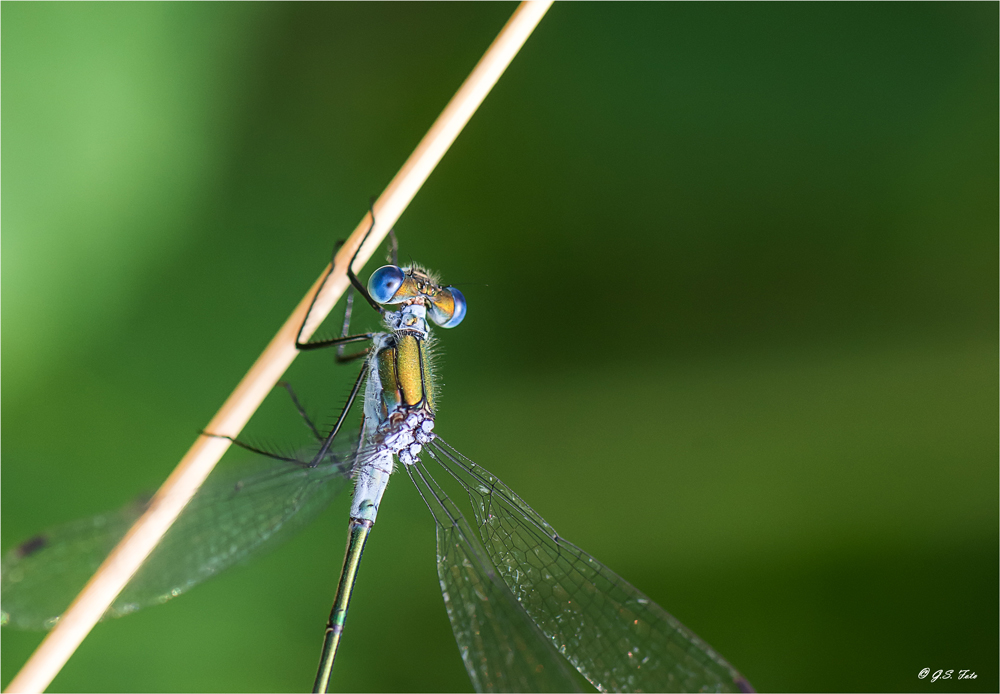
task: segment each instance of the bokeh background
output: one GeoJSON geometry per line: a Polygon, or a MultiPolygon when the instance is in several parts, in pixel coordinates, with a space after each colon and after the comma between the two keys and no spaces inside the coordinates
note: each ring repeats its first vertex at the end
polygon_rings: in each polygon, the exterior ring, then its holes
{"type": "MultiPolygon", "coordinates": [[[[998,690],[998,635],[998,8],[997,4],[687,4],[556,4],[397,225],[402,252],[461,284],[471,308],[464,325],[441,336],[444,389],[438,428],[455,446],[505,479],[566,536],[601,558],[711,643],[763,690],[998,690]],[[976,670],[977,680],[933,684],[916,676],[923,667],[976,670]]],[[[2,542],[5,550],[47,526],[116,507],[161,482],[321,270],[335,241],[353,229],[513,11],[512,4],[3,4],[2,9],[2,428],[2,542]]],[[[291,543],[162,607],[98,626],[52,685],[54,691],[297,691],[309,689],[344,547],[348,501],[345,497],[291,543]]],[[[436,585],[432,522],[405,477],[391,484],[363,565],[333,686],[344,691],[461,691],[469,688],[436,585]]],[[[356,371],[309,354],[288,373],[314,413],[332,417],[356,371]]],[[[247,429],[282,443],[304,439],[284,399],[273,398],[247,429]]],[[[2,680],[6,685],[42,636],[3,629],[2,680]]]]}

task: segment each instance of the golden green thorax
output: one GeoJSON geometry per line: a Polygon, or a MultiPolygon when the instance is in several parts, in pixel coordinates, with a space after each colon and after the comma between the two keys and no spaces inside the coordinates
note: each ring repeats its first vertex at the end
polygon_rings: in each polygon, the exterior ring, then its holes
{"type": "Polygon", "coordinates": [[[423,406],[433,413],[435,385],[430,364],[430,340],[407,330],[396,334],[377,355],[378,371],[382,387],[384,413],[392,412],[401,406],[408,408],[423,406]]]}

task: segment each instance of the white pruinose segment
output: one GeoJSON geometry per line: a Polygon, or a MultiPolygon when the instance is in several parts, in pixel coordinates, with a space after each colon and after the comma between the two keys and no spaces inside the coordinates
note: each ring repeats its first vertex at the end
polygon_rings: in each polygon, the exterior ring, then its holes
{"type": "MultiPolygon", "coordinates": [[[[402,405],[382,415],[383,389],[378,368],[378,355],[391,343],[392,335],[388,333],[379,333],[374,336],[371,351],[368,357],[368,371],[364,401],[364,419],[362,433],[361,449],[370,451],[361,462],[357,470],[351,513],[351,519],[375,521],[381,500],[393,470],[393,456],[397,457],[402,464],[409,465],[415,463],[422,447],[433,439],[434,414],[425,408],[415,409],[407,413],[402,405]]],[[[429,333],[426,321],[426,308],[421,305],[408,305],[399,311],[386,313],[385,324],[390,329],[417,332],[426,340],[429,333]]]]}
{"type": "Polygon", "coordinates": [[[381,442],[376,445],[372,453],[366,456],[357,471],[351,513],[352,520],[362,520],[375,521],[379,505],[394,468],[393,457],[397,457],[401,463],[408,465],[414,464],[423,446],[433,440],[434,416],[425,410],[418,410],[410,413],[400,424],[392,426],[389,421],[384,422],[385,427],[379,427],[379,436],[381,442]]]}
{"type": "Polygon", "coordinates": [[[417,410],[410,413],[400,425],[393,427],[385,434],[384,445],[395,453],[401,462],[407,465],[417,462],[417,457],[425,444],[429,443],[434,437],[433,431],[434,423],[433,415],[425,410],[417,410]]]}

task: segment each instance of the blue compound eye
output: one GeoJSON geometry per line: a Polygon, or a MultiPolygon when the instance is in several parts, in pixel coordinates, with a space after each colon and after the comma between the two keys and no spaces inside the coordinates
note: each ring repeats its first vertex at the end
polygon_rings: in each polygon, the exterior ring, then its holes
{"type": "Polygon", "coordinates": [[[465,317],[467,309],[466,301],[463,294],[453,286],[448,288],[452,295],[454,300],[454,311],[449,321],[441,325],[441,327],[450,328],[457,326],[465,317]]]}
{"type": "Polygon", "coordinates": [[[465,316],[467,308],[465,299],[461,292],[453,287],[447,287],[443,293],[442,300],[433,303],[429,312],[429,316],[434,323],[444,328],[452,328],[461,323],[465,316]],[[450,294],[450,301],[447,299],[450,294]]]}
{"type": "Polygon", "coordinates": [[[399,267],[392,265],[387,265],[376,270],[371,276],[368,283],[368,292],[377,303],[383,304],[392,303],[393,298],[405,280],[405,274],[399,267]]]}

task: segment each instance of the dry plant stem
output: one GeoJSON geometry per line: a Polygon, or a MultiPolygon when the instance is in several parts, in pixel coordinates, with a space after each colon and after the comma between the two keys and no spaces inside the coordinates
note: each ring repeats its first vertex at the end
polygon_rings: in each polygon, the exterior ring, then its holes
{"type": "MultiPolygon", "coordinates": [[[[115,548],[8,687],[7,692],[40,692],[45,689],[141,565],[229,447],[228,439],[200,436],[151,500],[150,507],[115,548]]],[[[374,205],[376,225],[358,254],[356,272],[369,259],[506,68],[551,4],[551,1],[523,2],[374,205]]],[[[232,436],[237,435],[296,356],[295,339],[313,296],[321,284],[322,274],[207,426],[205,431],[232,436]]],[[[334,259],[334,270],[316,303],[302,337],[307,340],[318,327],[348,286],[347,265],[371,224],[370,214],[363,219],[334,259]]]]}

